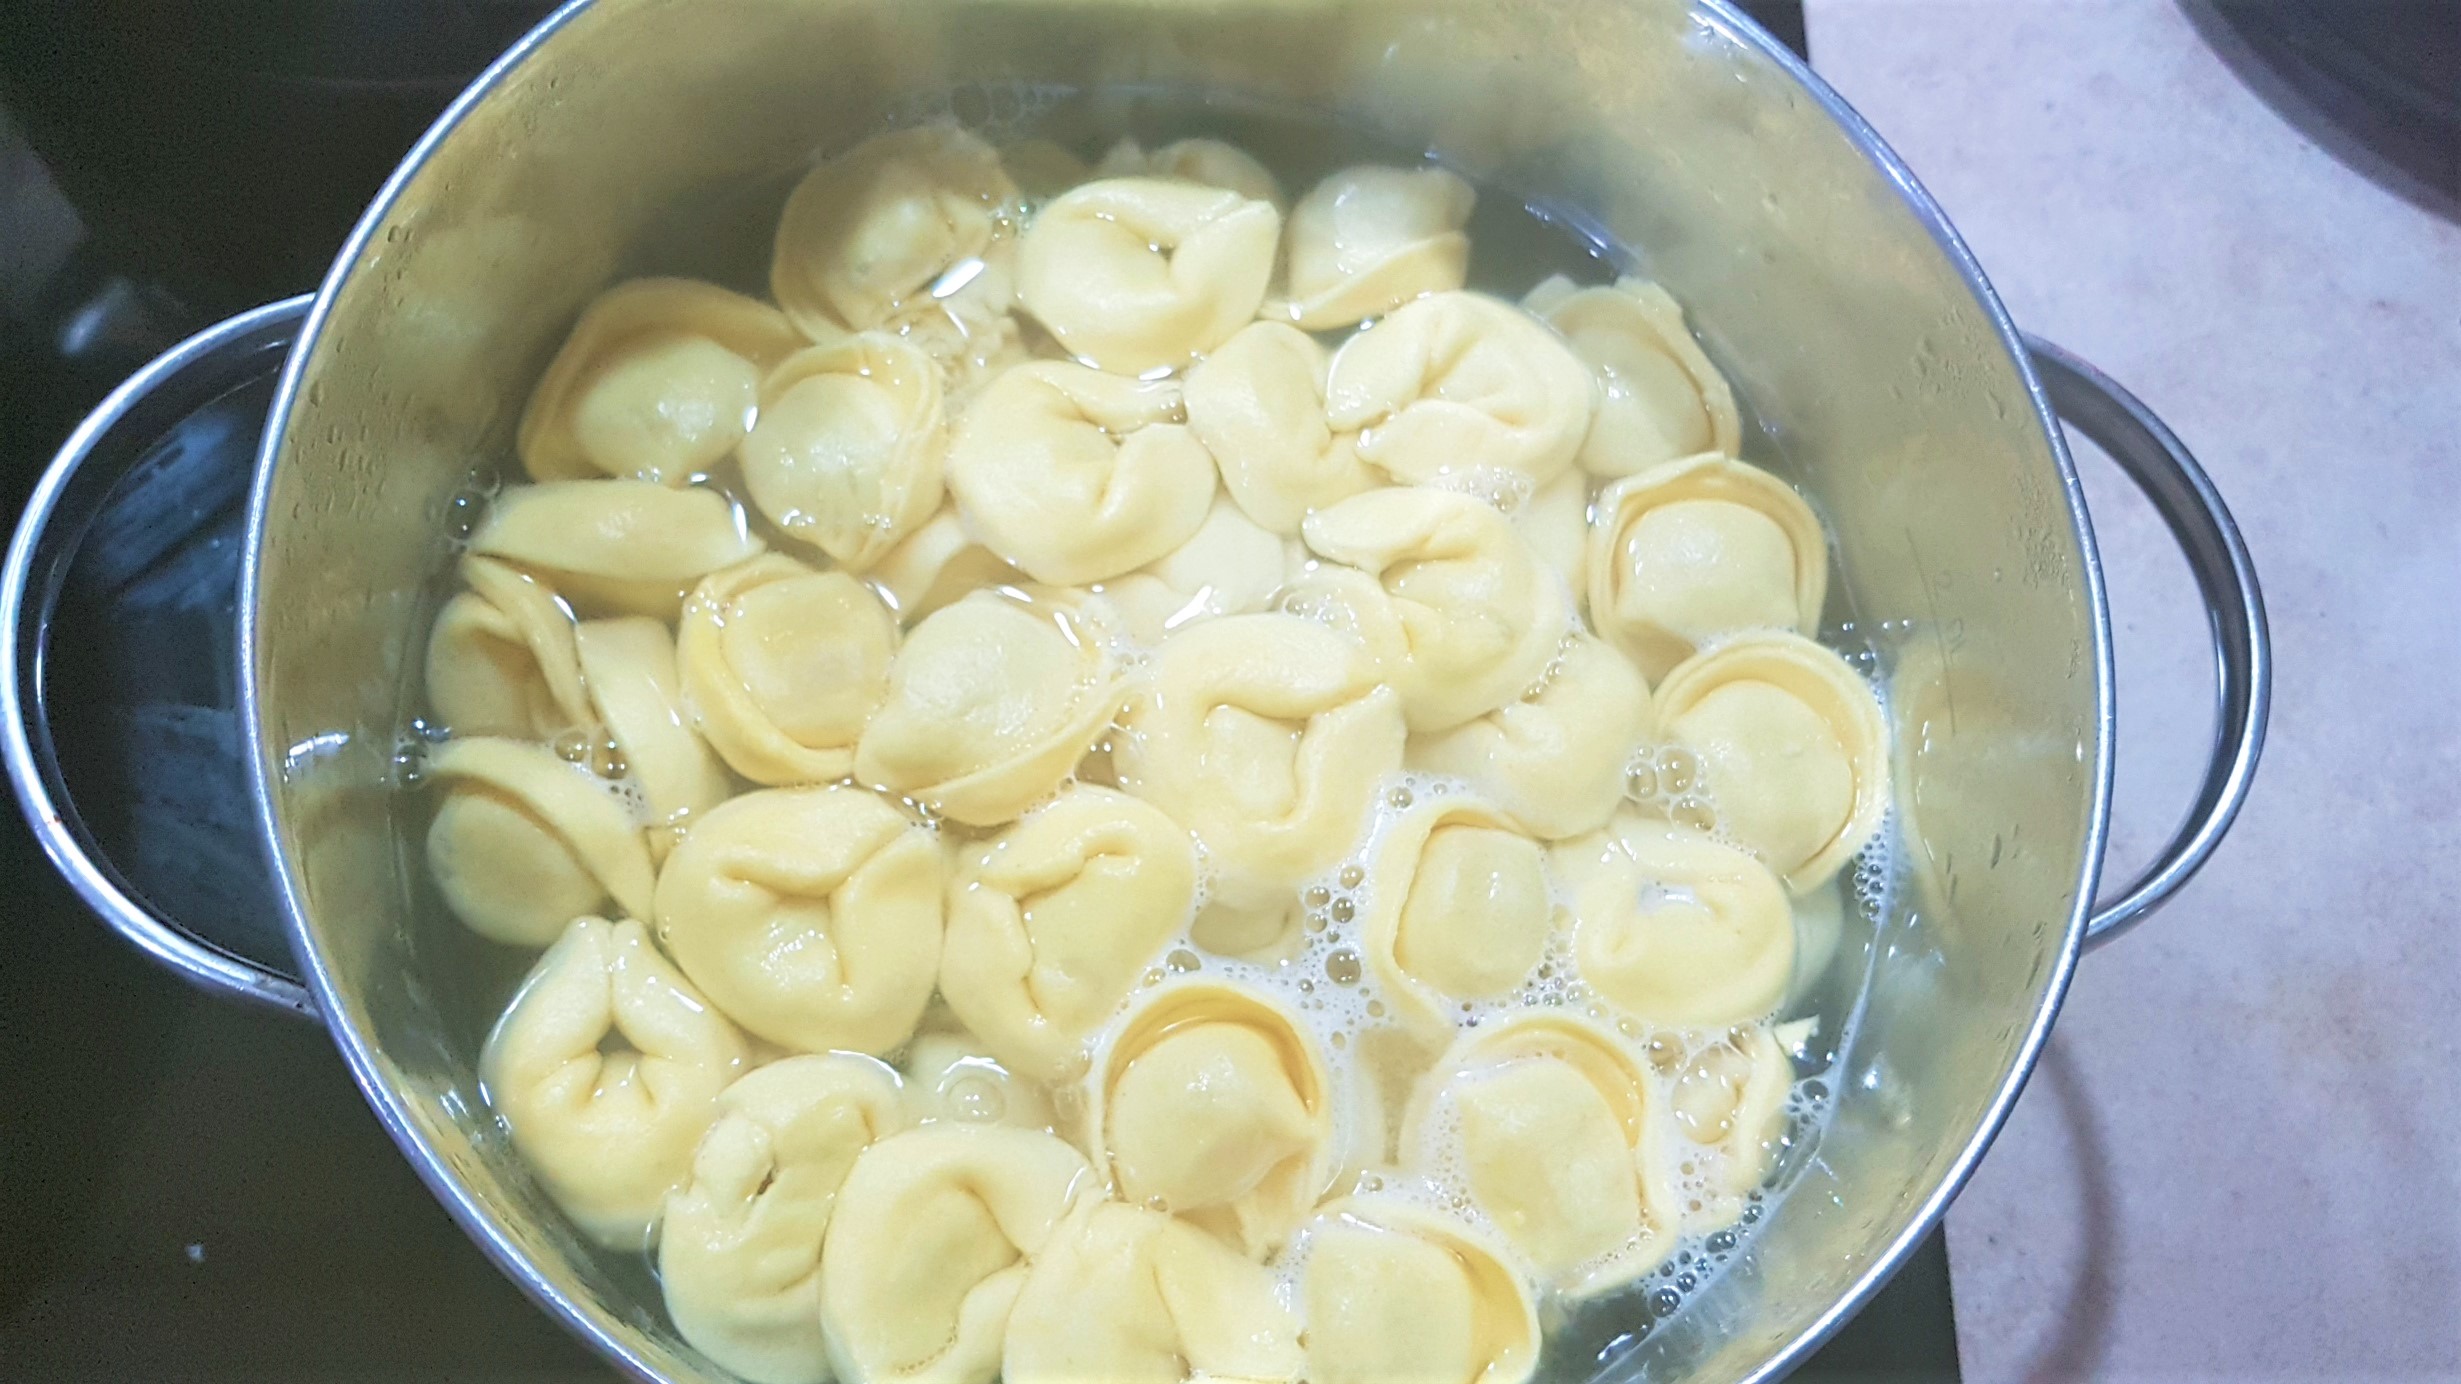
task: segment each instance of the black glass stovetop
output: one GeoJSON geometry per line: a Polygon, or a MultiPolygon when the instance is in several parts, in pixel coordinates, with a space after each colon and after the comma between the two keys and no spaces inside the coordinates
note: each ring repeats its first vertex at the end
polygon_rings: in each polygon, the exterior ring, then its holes
{"type": "MultiPolygon", "coordinates": [[[[12,804],[0,824],[0,1379],[601,1381],[609,1371],[501,1278],[426,1193],[368,1111],[318,1025],[201,993],[156,968],[94,919],[50,871],[12,804]]],[[[0,12],[0,513],[11,518],[66,431],[113,383],[183,334],[229,312],[312,287],[358,209],[433,112],[546,6],[527,0],[229,0],[165,7],[132,0],[14,0],[0,12]]],[[[1936,1232],[1907,1268],[1798,1378],[1843,1381],[1955,1381],[1956,1351],[1944,1242],[1936,1232]]],[[[1747,5],[1798,49],[1804,36],[1797,2],[1747,5]]]]}

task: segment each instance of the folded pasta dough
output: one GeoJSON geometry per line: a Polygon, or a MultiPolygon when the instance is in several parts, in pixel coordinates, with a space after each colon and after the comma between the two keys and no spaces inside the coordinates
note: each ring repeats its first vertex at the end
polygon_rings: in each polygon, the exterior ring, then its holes
{"type": "Polygon", "coordinates": [[[830,1374],[821,1324],[820,1265],[822,1246],[840,1186],[861,1150],[906,1126],[897,1076],[876,1060],[844,1054],[790,1056],[740,1076],[717,1097],[717,1118],[696,1146],[688,1182],[669,1198],[659,1238],[658,1276],[670,1318],[688,1343],[749,1384],[827,1384],[830,1374]]]}
{"type": "Polygon", "coordinates": [[[1539,284],[1523,299],[1523,307],[1556,328],[1595,375],[1598,386],[1598,405],[1578,457],[1584,470],[1607,478],[1630,475],[1654,465],[1703,452],[1736,455],[1740,440],[1739,417],[1729,384],[1695,342],[1675,301],[1654,283],[1626,276],[1611,287],[1578,288],[1559,274],[1539,284]]]}
{"type": "Polygon", "coordinates": [[[1215,491],[1215,471],[1208,451],[1180,424],[1181,392],[1175,382],[1134,380],[1062,362],[1039,362],[1007,370],[972,399],[957,423],[948,455],[948,479],[966,526],[997,554],[1040,581],[1060,585],[1086,584],[1125,573],[1163,556],[1187,541],[1203,523],[1215,491]]]}
{"type": "Polygon", "coordinates": [[[1109,149],[1094,170],[1094,176],[1105,179],[1143,177],[1176,179],[1232,191],[1252,200],[1267,203],[1279,211],[1287,205],[1278,179],[1250,154],[1227,142],[1203,138],[1181,139],[1147,152],[1134,138],[1122,138],[1109,149]]]}
{"type": "Polygon", "coordinates": [[[963,1029],[946,1025],[947,1014],[927,1009],[924,1027],[905,1048],[901,1064],[908,1108],[918,1122],[947,1121],[1006,1124],[1034,1131],[1053,1128],[1054,1114],[1049,1096],[1040,1084],[1003,1066],[981,1039],[963,1029]]]}
{"type": "Polygon", "coordinates": [[[1326,419],[1325,394],[1328,358],[1324,348],[1298,329],[1282,323],[1260,322],[1244,327],[1192,369],[1185,384],[1187,427],[1210,452],[1231,495],[1248,517],[1273,533],[1295,534],[1308,513],[1378,485],[1380,477],[1358,458],[1356,436],[1335,434],[1326,419]]]}
{"type": "Polygon", "coordinates": [[[824,783],[844,778],[853,768],[855,747],[870,717],[887,695],[889,670],[899,642],[895,623],[873,591],[842,572],[814,570],[772,553],[712,575],[696,588],[679,622],[678,659],[682,682],[699,731],[737,773],[762,784],[824,783]]]}
{"type": "Polygon", "coordinates": [[[1311,515],[1302,529],[1309,547],[1326,558],[1355,567],[1376,578],[1391,600],[1391,621],[1399,627],[1399,657],[1389,656],[1393,641],[1381,639],[1385,678],[1399,693],[1412,731],[1446,730],[1518,699],[1537,684],[1572,626],[1567,594],[1500,513],[1473,497],[1432,487],[1373,490],[1311,515]]]}
{"type": "Polygon", "coordinates": [[[476,933],[510,946],[546,946],[578,915],[596,912],[611,900],[628,915],[648,916],[654,879],[651,856],[640,825],[606,781],[537,744],[487,737],[450,740],[429,755],[424,772],[444,792],[426,836],[429,871],[449,909],[476,933]]]}
{"type": "Polygon", "coordinates": [[[1102,589],[1117,607],[1129,635],[1149,646],[1158,644],[1172,632],[1207,618],[1263,610],[1282,584],[1287,555],[1285,540],[1255,523],[1229,497],[1217,496],[1203,523],[1185,543],[1135,571],[1103,582],[1102,589]]]}
{"type": "Polygon", "coordinates": [[[1195,853],[1187,830],[1144,801],[1105,788],[1078,785],[989,842],[963,851],[949,897],[949,920],[939,983],[951,1009],[1008,1068],[1037,1079],[1057,1082],[1082,1074],[1088,1042],[1134,989],[1141,974],[1189,919],[1197,884],[1195,853]]]}
{"type": "Polygon", "coordinates": [[[1254,1258],[1266,1257],[1289,1238],[1327,1187],[1339,1149],[1333,1079],[1317,1040],[1298,1016],[1257,990],[1216,980],[1190,980],[1156,989],[1120,1021],[1088,1076],[1088,1131],[1098,1167],[1111,1178],[1121,1199],[1172,1213],[1215,1234],[1254,1258]]]}
{"type": "Polygon", "coordinates": [[[1835,652],[1791,632],[1743,635],[1687,660],[1667,675],[1657,692],[1656,707],[1663,737],[1698,756],[1704,784],[1724,833],[1756,855],[1800,894],[1826,883],[1875,835],[1887,810],[1889,794],[1889,733],[1871,687],[1835,652]]]}
{"type": "Polygon", "coordinates": [[[771,291],[788,318],[807,336],[824,344],[845,333],[889,326],[905,310],[956,290],[943,279],[1005,257],[1013,245],[1008,225],[1018,193],[991,146],[951,124],[934,124],[882,134],[812,169],[791,193],[774,237],[771,291]]]}
{"type": "Polygon", "coordinates": [[[1268,304],[1267,311],[1310,331],[1345,327],[1385,313],[1423,295],[1462,289],[1471,245],[1464,229],[1477,199],[1474,189],[1457,175],[1433,166],[1410,169],[1364,164],[1340,170],[1321,180],[1292,210],[1287,231],[1287,302],[1268,304]]]}
{"type": "Polygon", "coordinates": [[[1029,579],[972,537],[953,504],[944,506],[886,554],[865,575],[907,627],[979,587],[1015,586],[1029,579]]]}
{"type": "Polygon", "coordinates": [[[979,592],[928,617],[912,631],[891,668],[889,692],[856,747],[855,772],[863,782],[906,796],[960,822],[983,827],[1012,819],[1058,788],[1113,717],[1125,691],[1112,645],[1117,617],[1104,599],[1065,591],[1039,590],[1030,602],[994,592],[979,592]]]}
{"type": "Polygon", "coordinates": [[[760,553],[763,545],[747,531],[742,514],[719,492],[701,488],[673,489],[643,481],[608,479],[546,482],[506,489],[471,538],[472,551],[543,572],[555,589],[587,613],[643,614],[672,621],[680,607],[684,591],[702,576],[760,553]]]}
{"type": "Polygon", "coordinates": [[[1467,1225],[1393,1196],[1371,1194],[1341,1199],[1323,1207],[1307,1230],[1302,1293],[1307,1324],[1306,1377],[1310,1384],[1522,1384],[1536,1372],[1541,1334],[1531,1292],[1506,1259],[1507,1251],[1467,1225]]]}
{"type": "Polygon", "coordinates": [[[1020,240],[1017,283],[1020,302],[1074,356],[1102,370],[1128,375],[1181,367],[1221,344],[1256,315],[1273,269],[1282,220],[1272,204],[1229,190],[1175,179],[1105,178],[1070,190],[1044,206],[1020,240]]]}
{"type": "Polygon", "coordinates": [[[575,632],[577,652],[597,714],[621,754],[628,779],[640,789],[653,822],[648,838],[653,855],[662,858],[677,829],[729,797],[733,786],[722,763],[698,733],[683,703],[677,670],[675,638],[662,623],[642,616],[583,622],[575,632]]]}
{"type": "Polygon", "coordinates": [[[545,584],[509,565],[486,557],[464,556],[459,569],[468,588],[448,599],[431,628],[423,666],[429,709],[456,734],[552,740],[566,731],[587,729],[593,712],[582,682],[572,614],[545,584]]]}
{"type": "Polygon", "coordinates": [[[1004,1337],[1032,1262],[1078,1203],[1101,1195],[1082,1155],[1051,1134],[995,1124],[946,1123],[915,1128],[873,1144],[860,1154],[841,1188],[822,1256],[822,1323],[835,1373],[846,1384],[988,1384],[999,1374],[1004,1337]]]}
{"type": "Polygon", "coordinates": [[[772,369],[760,387],[760,416],[739,449],[745,486],[762,514],[786,536],[817,547],[848,571],[863,572],[935,511],[943,495],[943,464],[947,441],[940,370],[924,349],[893,336],[870,331],[800,351],[772,369]]]}
{"type": "Polygon", "coordinates": [[[1569,471],[1542,486],[1510,512],[1513,523],[1545,567],[1554,572],[1579,601],[1585,594],[1589,496],[1587,475],[1577,471],[1569,471]]]}
{"type": "Polygon", "coordinates": [[[762,376],[801,343],[785,316],[769,305],[703,282],[655,277],[629,281],[604,292],[586,309],[534,390],[520,424],[515,447],[529,476],[540,481],[583,479],[606,474],[678,487],[719,462],[744,438],[762,376]]]}
{"type": "Polygon", "coordinates": [[[1406,1020],[1435,1033],[1449,1035],[1464,1001],[1499,998],[1520,985],[1541,959],[1553,928],[1553,910],[1543,849],[1494,810],[1465,794],[1431,794],[1414,803],[1379,836],[1368,872],[1369,902],[1361,928],[1362,945],[1373,971],[1406,1020]]]}
{"type": "Polygon", "coordinates": [[[1327,382],[1327,418],[1336,433],[1357,433],[1359,456],[1405,484],[1421,484],[1446,475],[1499,471],[1530,486],[1542,485],[1570,468],[1589,425],[1595,388],[1587,370],[1554,333],[1518,308],[1485,295],[1454,290],[1414,299],[1345,343],[1332,359],[1327,382]]]}
{"type": "Polygon", "coordinates": [[[1466,1032],[1421,1083],[1403,1123],[1404,1164],[1420,1172],[1440,1163],[1460,1168],[1468,1197],[1538,1277],[1568,1297],[1589,1297],[1633,1280],[1665,1258],[1681,1228],[1671,1169],[1648,1077],[1630,1052],[1608,1031],[1564,1011],[1527,1011],[1466,1032]]]}
{"type": "Polygon", "coordinates": [[[1572,836],[1601,827],[1625,796],[1627,762],[1655,725],[1649,688],[1628,661],[1596,637],[1581,631],[1570,637],[1536,688],[1518,700],[1448,730],[1413,736],[1406,755],[1412,767],[1461,779],[1528,832],[1549,840],[1572,836]]]}
{"type": "Polygon", "coordinates": [[[1302,1366],[1298,1324],[1275,1296],[1275,1279],[1267,1269],[1176,1217],[1117,1202],[1097,1202],[1080,1207],[1037,1255],[1011,1319],[1003,1356],[1003,1384],[1190,1384],[1194,1381],[1257,1384],[1298,1380],[1302,1366]]]}
{"type": "Polygon", "coordinates": [[[749,1031],[791,1050],[886,1053],[905,1043],[915,1030],[935,983],[943,921],[941,849],[929,831],[875,795],[856,787],[760,790],[731,800],[706,815],[669,856],[657,882],[656,914],[661,940],[688,976],[749,1031]]]}
{"type": "Polygon", "coordinates": [[[1767,1018],[1783,997],[1793,972],[1797,935],[1785,888],[1771,871],[1748,853],[1687,828],[1626,808],[1604,830],[1563,843],[1557,851],[1557,872],[1572,892],[1575,950],[1582,976],[1593,990],[1615,1008],[1653,1026],[1676,1028],[1723,1027],[1767,1018]]]}
{"type": "Polygon", "coordinates": [[[1785,1128],[1784,1102],[1794,1080],[1793,1066],[1779,1042],[1764,1025],[1735,1028],[1684,1058],[1672,1074],[1668,1106],[1676,1132],[1673,1152],[1693,1189],[1682,1206],[1685,1233],[1705,1235],[1738,1223],[1751,1195],[1766,1179],[1785,1128]]]}
{"type": "Polygon", "coordinates": [[[652,946],[639,922],[574,918],[539,959],[490,1033],[481,1054],[480,1071],[488,1099],[543,1188],[588,1237],[612,1250],[643,1251],[668,1197],[688,1176],[695,1147],[718,1113],[718,1096],[746,1065],[741,1035],[652,946]]]}
{"type": "Polygon", "coordinates": [[[1721,455],[1699,455],[1656,467],[1616,482],[1600,494],[1585,556],[1589,611],[1600,633],[1625,650],[1651,678],[1661,678],[1697,649],[1735,632],[1763,628],[1815,633],[1826,591],[1827,549],[1821,523],[1792,487],[1757,467],[1721,455]]]}

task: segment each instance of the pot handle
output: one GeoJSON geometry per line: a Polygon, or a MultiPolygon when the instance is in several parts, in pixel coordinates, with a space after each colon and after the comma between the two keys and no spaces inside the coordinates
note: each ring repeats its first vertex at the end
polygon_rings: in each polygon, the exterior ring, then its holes
{"type": "Polygon", "coordinates": [[[2028,334],[2024,340],[2051,404],[2060,419],[2102,447],[2159,512],[2188,561],[2207,612],[2218,662],[2216,731],[2205,776],[2187,815],[2152,863],[2112,901],[2095,909],[2083,940],[2088,949],[2110,941],[2157,910],[2202,867],[2231,825],[2245,799],[2264,744],[2273,675],[2269,636],[2259,582],[2238,526],[2202,468],[2170,429],[2134,395],[2086,362],[2053,344],[2028,334]]]}
{"type": "Polygon", "coordinates": [[[37,844],[86,905],[153,960],[201,987],[313,1018],[315,1003],[301,982],[245,952],[281,949],[268,870],[247,805],[244,732],[231,679],[237,656],[234,615],[240,545],[231,539],[248,487],[263,405],[249,389],[269,385],[309,303],[304,296],[243,313],[181,342],[121,384],[72,432],[30,494],[0,570],[0,758],[37,844]],[[80,787],[111,783],[112,806],[75,801],[80,787]]]}

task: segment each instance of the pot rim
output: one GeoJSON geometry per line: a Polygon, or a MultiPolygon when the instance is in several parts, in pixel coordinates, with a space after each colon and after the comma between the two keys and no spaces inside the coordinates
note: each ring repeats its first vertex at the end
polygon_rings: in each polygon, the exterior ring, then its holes
{"type": "MultiPolygon", "coordinates": [[[[248,509],[238,604],[240,705],[254,753],[248,756],[250,797],[268,851],[275,892],[303,979],[365,1100],[430,1192],[479,1247],[524,1293],[634,1378],[653,1384],[665,1378],[622,1337],[612,1316],[560,1289],[515,1245],[501,1209],[474,1196],[416,1129],[405,1094],[385,1081],[366,1034],[338,1017],[346,1010],[335,977],[314,944],[300,883],[284,850],[275,795],[279,750],[267,742],[258,678],[259,585],[274,475],[305,370],[339,294],[412,180],[470,112],[548,41],[591,8],[596,0],[567,0],[472,80],[409,150],[358,221],[322,282],[283,367],[258,453],[248,509]]],[[[1879,133],[1801,59],[1725,0],[1688,0],[1695,20],[1770,63],[1793,80],[1883,175],[1965,282],[2018,371],[2050,450],[2078,549],[2091,629],[2097,729],[2089,808],[2074,899],[2042,996],[1997,1093],[1946,1171],[1881,1254],[1803,1330],[1745,1376],[1743,1384],[1768,1384],[1791,1372],[1861,1309],[1911,1256],[1973,1174],[2035,1068],[2072,979],[2100,880],[2107,843],[2113,782],[2115,678],[2104,578],[2078,473],[2048,396],[2011,316],[1943,210],[1879,133]]]]}

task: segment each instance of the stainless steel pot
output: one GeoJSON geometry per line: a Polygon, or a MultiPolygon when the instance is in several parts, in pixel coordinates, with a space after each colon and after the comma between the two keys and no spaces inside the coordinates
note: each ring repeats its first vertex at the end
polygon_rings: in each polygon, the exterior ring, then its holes
{"type": "Polygon", "coordinates": [[[1890,661],[1902,856],[1896,907],[1868,947],[1868,996],[1836,1067],[1837,1109],[1817,1149],[1789,1161],[1784,1207],[1701,1300],[1607,1364],[1601,1378],[1773,1379],[1798,1362],[1874,1290],[1937,1220],[1990,1141],[2038,1055],[2080,950],[2141,920],[2191,876],[2227,828],[2253,775],[2266,715],[2270,660],[2255,573],[2223,504],[2174,436],[2115,384],[2055,348],[2020,337],[1936,206],[1872,131],[1814,75],[1719,0],[1539,0],[1505,5],[1331,0],[575,0],[484,74],[419,143],[364,217],[312,305],[280,304],[206,333],[132,380],[70,442],[28,507],[5,568],[5,751],[20,799],[55,861],[107,921],[197,980],[322,1017],[379,1117],[448,1209],[511,1278],[639,1378],[716,1378],[667,1325],[643,1266],[591,1251],[540,1193],[481,1099],[474,1067],[485,1015],[473,1013],[457,930],[422,915],[393,760],[455,505],[476,460],[504,455],[527,387],[582,303],[665,234],[660,218],[845,144],[933,92],[982,117],[1068,90],[1166,89],[1323,113],[1438,152],[1491,186],[1579,216],[1671,288],[1833,523],[1847,597],[1890,661]],[[245,537],[235,695],[252,799],[299,979],[254,964],[133,890],[76,810],[41,693],[57,572],[101,484],[79,470],[166,395],[213,397],[232,361],[279,351],[294,331],[258,460],[245,537]],[[2057,418],[2103,444],[2167,517],[2208,604],[2221,677],[2218,728],[2201,794],[2156,865],[2097,912],[2114,724],[2109,626],[2086,513],[2057,418]]]}

